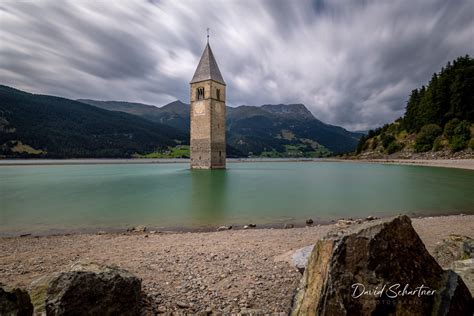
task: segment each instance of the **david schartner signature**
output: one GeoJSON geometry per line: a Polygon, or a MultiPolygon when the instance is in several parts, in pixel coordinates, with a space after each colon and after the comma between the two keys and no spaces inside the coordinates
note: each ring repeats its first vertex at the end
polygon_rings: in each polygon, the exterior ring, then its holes
{"type": "Polygon", "coordinates": [[[436,290],[433,290],[428,287],[429,286],[421,285],[411,289],[409,284],[402,285],[398,283],[392,284],[385,284],[381,287],[377,286],[374,288],[366,288],[365,284],[356,283],[351,286],[352,290],[351,294],[353,298],[359,298],[362,296],[368,296],[381,297],[385,294],[389,298],[396,298],[400,296],[415,296],[419,297],[426,296],[431,296],[435,294],[436,290]]]}

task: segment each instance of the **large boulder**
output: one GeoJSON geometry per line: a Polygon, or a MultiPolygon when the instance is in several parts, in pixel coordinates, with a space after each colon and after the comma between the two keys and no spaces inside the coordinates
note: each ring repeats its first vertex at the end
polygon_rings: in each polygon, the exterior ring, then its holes
{"type": "Polygon", "coordinates": [[[35,313],[45,313],[49,315],[62,315],[66,314],[81,315],[138,315],[140,307],[141,280],[125,270],[114,267],[95,264],[75,264],[67,271],[45,276],[33,282],[30,287],[30,291],[35,307],[35,313]]]}
{"type": "Polygon", "coordinates": [[[373,221],[333,231],[317,242],[310,257],[294,300],[292,315],[472,315],[474,310],[472,297],[462,279],[455,273],[449,270],[445,272],[428,252],[423,243],[413,228],[410,220],[406,215],[393,218],[373,221]]]}
{"type": "Polygon", "coordinates": [[[31,304],[30,297],[26,291],[19,288],[11,288],[5,285],[0,284],[0,315],[5,316],[28,316],[33,315],[33,305],[31,304]]]}

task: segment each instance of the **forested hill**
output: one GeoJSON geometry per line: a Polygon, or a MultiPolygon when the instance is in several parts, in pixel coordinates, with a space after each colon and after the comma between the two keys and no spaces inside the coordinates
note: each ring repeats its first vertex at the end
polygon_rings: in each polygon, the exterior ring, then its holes
{"type": "Polygon", "coordinates": [[[467,55],[448,63],[439,73],[435,73],[427,85],[412,91],[407,102],[405,114],[393,123],[371,131],[365,136],[360,139],[357,149],[357,154],[371,156],[401,154],[408,156],[412,153],[432,151],[454,152],[465,150],[469,152],[474,149],[474,97],[474,59],[467,55]]]}
{"type": "Polygon", "coordinates": [[[136,153],[145,154],[180,144],[189,143],[189,135],[171,127],[144,119],[140,117],[121,112],[109,111],[79,102],[59,97],[31,94],[5,86],[0,86],[0,157],[17,157],[80,158],[84,157],[101,158],[130,157],[136,153]]]}

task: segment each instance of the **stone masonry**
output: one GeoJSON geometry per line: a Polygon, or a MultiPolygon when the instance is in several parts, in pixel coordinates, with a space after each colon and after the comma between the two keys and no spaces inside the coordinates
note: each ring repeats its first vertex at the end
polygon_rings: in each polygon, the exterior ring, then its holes
{"type": "Polygon", "coordinates": [[[190,84],[191,88],[190,94],[191,128],[191,169],[223,169],[226,165],[226,128],[225,124],[226,110],[225,102],[226,92],[225,90],[226,86],[218,67],[208,42],[204,51],[196,71],[190,84]]]}

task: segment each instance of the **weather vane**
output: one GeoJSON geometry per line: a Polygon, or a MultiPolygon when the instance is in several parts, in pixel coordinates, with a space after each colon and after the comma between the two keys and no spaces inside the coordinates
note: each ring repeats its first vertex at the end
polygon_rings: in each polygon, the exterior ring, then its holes
{"type": "Polygon", "coordinates": [[[207,43],[209,43],[209,32],[210,28],[205,29],[207,30],[207,43]]]}

